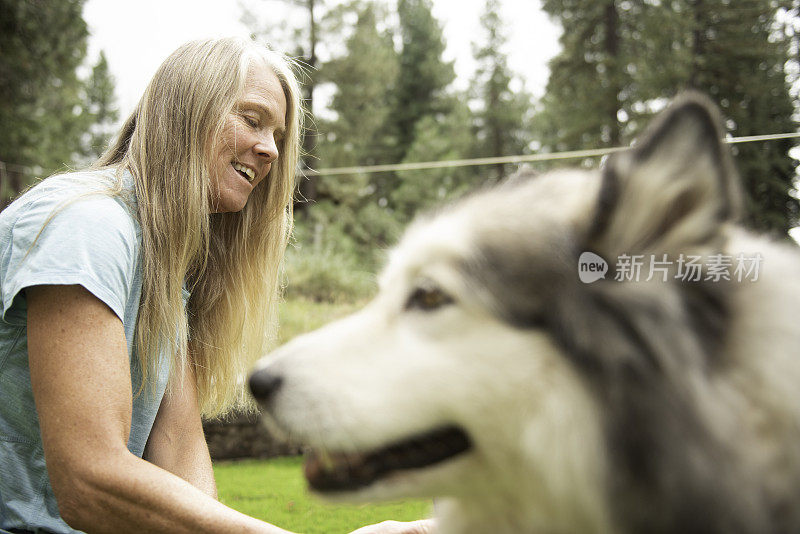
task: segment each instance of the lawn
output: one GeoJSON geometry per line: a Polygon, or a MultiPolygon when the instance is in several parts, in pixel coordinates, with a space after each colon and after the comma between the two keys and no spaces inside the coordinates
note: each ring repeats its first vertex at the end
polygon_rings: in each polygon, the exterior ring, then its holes
{"type": "Polygon", "coordinates": [[[355,311],[361,307],[364,303],[337,303],[317,302],[303,298],[291,298],[281,303],[279,307],[279,322],[278,343],[282,344],[296,336],[315,329],[355,311]]]}
{"type": "Polygon", "coordinates": [[[329,505],[307,493],[303,476],[300,458],[278,458],[270,460],[251,460],[215,463],[214,470],[221,502],[241,512],[294,532],[308,534],[345,534],[362,526],[390,519],[407,521],[428,517],[431,512],[431,501],[412,501],[375,505],[329,505]]]}

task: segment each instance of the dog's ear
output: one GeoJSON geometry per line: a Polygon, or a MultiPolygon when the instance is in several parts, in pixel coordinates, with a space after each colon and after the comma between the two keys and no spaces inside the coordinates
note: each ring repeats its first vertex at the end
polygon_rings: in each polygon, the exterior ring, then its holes
{"type": "Polygon", "coordinates": [[[610,257],[628,254],[678,253],[705,248],[717,242],[723,224],[737,218],[741,203],[737,179],[729,151],[722,141],[722,132],[717,109],[700,94],[688,94],[679,98],[655,120],[643,137],[632,149],[611,156],[604,168],[596,215],[589,236],[589,244],[595,250],[610,257]]]}

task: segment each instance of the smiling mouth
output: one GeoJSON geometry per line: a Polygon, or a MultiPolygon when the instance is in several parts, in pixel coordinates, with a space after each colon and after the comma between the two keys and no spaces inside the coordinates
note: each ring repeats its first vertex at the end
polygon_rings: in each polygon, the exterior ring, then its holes
{"type": "Polygon", "coordinates": [[[245,178],[248,182],[252,182],[255,178],[255,172],[250,168],[235,162],[232,162],[231,165],[238,174],[245,178]]]}
{"type": "Polygon", "coordinates": [[[338,492],[353,491],[368,486],[378,480],[398,471],[424,468],[437,464],[468,451],[473,446],[469,436],[462,430],[453,426],[447,426],[395,443],[383,448],[363,453],[337,453],[312,451],[307,457],[304,467],[304,474],[311,488],[319,492],[338,492]]]}

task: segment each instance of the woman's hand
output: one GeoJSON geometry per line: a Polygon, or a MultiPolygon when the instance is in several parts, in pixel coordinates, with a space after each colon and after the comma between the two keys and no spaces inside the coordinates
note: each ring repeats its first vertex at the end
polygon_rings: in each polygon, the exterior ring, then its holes
{"type": "Polygon", "coordinates": [[[385,521],[377,524],[365,526],[351,533],[352,534],[435,534],[436,530],[436,519],[425,519],[409,522],[385,521]]]}

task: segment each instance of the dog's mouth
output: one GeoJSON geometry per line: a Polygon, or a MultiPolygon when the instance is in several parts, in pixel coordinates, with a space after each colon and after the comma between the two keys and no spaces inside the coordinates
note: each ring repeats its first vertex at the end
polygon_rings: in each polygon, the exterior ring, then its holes
{"type": "Polygon", "coordinates": [[[398,442],[377,450],[363,453],[336,453],[312,451],[307,455],[304,472],[311,488],[319,492],[337,492],[354,491],[367,486],[392,473],[403,470],[424,468],[447,460],[469,450],[473,446],[469,436],[462,430],[453,426],[448,426],[398,442]]]}

